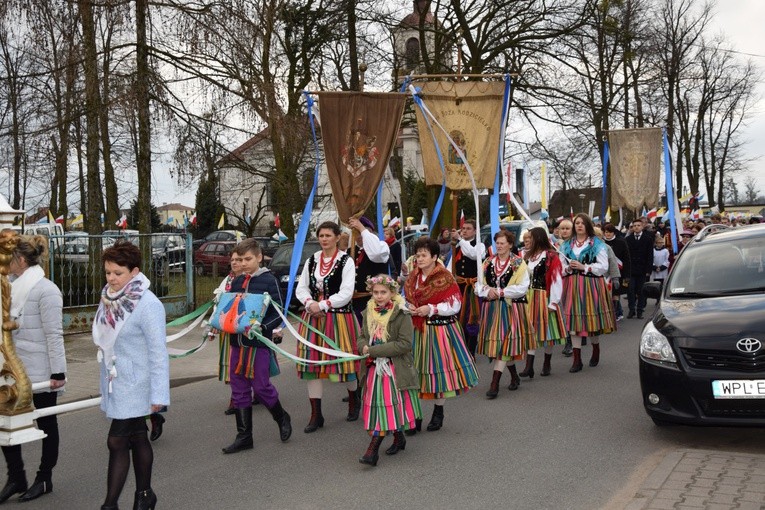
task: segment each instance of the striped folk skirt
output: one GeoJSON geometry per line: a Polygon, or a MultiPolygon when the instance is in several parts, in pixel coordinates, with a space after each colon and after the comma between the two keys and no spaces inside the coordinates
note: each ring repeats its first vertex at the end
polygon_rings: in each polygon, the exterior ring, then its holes
{"type": "MultiPolygon", "coordinates": [[[[358,354],[356,341],[359,331],[359,327],[353,312],[330,312],[321,318],[312,317],[304,311],[302,320],[334,341],[340,350],[354,355],[358,354]]],[[[356,380],[359,367],[358,361],[347,361],[349,362],[321,365],[297,365],[298,377],[305,380],[328,379],[333,382],[344,382],[356,380]]],[[[297,341],[297,356],[315,361],[321,361],[332,360],[336,358],[311,348],[297,341]]],[[[324,339],[309,329],[301,322],[298,327],[299,334],[309,342],[325,348],[332,348],[324,339]]]]}
{"type": "Polygon", "coordinates": [[[414,358],[415,366],[420,376],[420,399],[434,399],[455,397],[478,383],[478,374],[471,356],[465,345],[461,327],[458,322],[438,320],[433,322],[427,321],[422,330],[415,328],[414,333],[414,358]]]}
{"type": "MultiPolygon", "coordinates": [[[[226,332],[219,335],[220,342],[219,347],[219,369],[218,376],[219,380],[230,385],[231,374],[236,373],[250,379],[254,379],[254,369],[256,348],[252,347],[242,347],[234,363],[232,363],[232,351],[230,343],[230,335],[226,332]]],[[[280,374],[280,367],[274,351],[270,351],[269,370],[269,377],[273,377],[280,374]]]]}
{"type": "Polygon", "coordinates": [[[373,436],[383,436],[391,432],[415,428],[415,419],[422,419],[422,413],[416,389],[398,390],[395,383],[395,368],[390,364],[392,376],[378,371],[374,364],[369,367],[365,382],[362,400],[362,420],[367,431],[373,436]]]}
{"type": "Polygon", "coordinates": [[[481,327],[478,337],[478,351],[488,357],[505,361],[522,360],[527,350],[534,348],[533,337],[529,329],[526,311],[526,304],[513,302],[509,306],[504,299],[490,301],[484,300],[481,309],[481,327]]]}
{"type": "Polygon", "coordinates": [[[615,318],[613,312],[613,305],[605,277],[595,277],[578,274],[573,274],[563,277],[563,291],[561,300],[563,320],[569,333],[579,336],[594,336],[611,333],[615,330],[615,318]]]}
{"type": "Polygon", "coordinates": [[[534,342],[538,348],[566,343],[564,342],[567,335],[564,321],[559,306],[555,311],[548,308],[549,297],[548,292],[544,289],[539,289],[531,288],[528,294],[528,304],[527,311],[531,332],[534,337],[534,342]]]}

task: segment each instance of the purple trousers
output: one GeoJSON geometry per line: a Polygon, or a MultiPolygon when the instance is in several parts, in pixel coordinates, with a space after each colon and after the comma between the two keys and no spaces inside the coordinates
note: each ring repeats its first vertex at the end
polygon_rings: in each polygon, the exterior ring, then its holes
{"type": "Polygon", "coordinates": [[[255,349],[254,379],[250,379],[234,373],[234,368],[238,365],[242,349],[237,346],[231,346],[230,366],[230,383],[234,408],[241,409],[252,406],[252,395],[253,391],[260,402],[270,409],[278,402],[278,392],[270,381],[270,350],[264,347],[255,349]]]}

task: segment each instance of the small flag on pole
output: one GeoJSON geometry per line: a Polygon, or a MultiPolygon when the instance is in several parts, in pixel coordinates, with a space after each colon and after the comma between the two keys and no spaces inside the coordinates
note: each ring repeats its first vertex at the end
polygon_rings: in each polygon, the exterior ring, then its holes
{"type": "Polygon", "coordinates": [[[218,223],[218,225],[217,227],[219,230],[224,228],[225,222],[225,213],[222,213],[218,223]]]}
{"type": "Polygon", "coordinates": [[[280,216],[278,212],[277,213],[274,219],[274,227],[278,229],[280,229],[281,225],[280,216]]]}
{"type": "Polygon", "coordinates": [[[127,227],[127,217],[128,216],[124,215],[114,224],[117,226],[122,229],[126,229],[127,227]]]}
{"type": "Polygon", "coordinates": [[[52,225],[53,224],[55,223],[55,220],[52,214],[49,209],[48,214],[48,223],[52,225]]]}
{"type": "Polygon", "coordinates": [[[460,229],[463,228],[465,221],[465,219],[464,210],[461,210],[461,212],[459,224],[460,229]]]}

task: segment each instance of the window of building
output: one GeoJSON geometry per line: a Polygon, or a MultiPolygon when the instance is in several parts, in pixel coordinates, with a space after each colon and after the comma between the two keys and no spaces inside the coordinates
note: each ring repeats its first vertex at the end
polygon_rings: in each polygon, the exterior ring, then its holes
{"type": "Polygon", "coordinates": [[[420,61],[420,45],[418,39],[413,37],[406,41],[405,52],[405,58],[406,68],[410,70],[415,69],[419,65],[420,61]]]}

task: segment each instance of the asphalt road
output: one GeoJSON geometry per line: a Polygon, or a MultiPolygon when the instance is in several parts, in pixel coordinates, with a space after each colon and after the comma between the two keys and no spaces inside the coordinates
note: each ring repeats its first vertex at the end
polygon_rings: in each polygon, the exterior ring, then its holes
{"type": "MultiPolygon", "coordinates": [[[[255,449],[233,455],[223,455],[220,450],[235,437],[234,418],[222,415],[228,400],[228,388],[214,379],[174,387],[164,435],[156,442],[153,486],[159,498],[158,508],[172,509],[333,508],[508,508],[575,509],[621,508],[666,453],[681,447],[765,454],[765,436],[761,429],[656,427],[642,410],[637,367],[637,342],[643,321],[623,320],[619,332],[603,338],[601,364],[593,369],[586,366],[590,347],[585,347],[585,369],[579,374],[568,374],[570,360],[559,355],[561,347],[555,349],[552,376],[524,381],[518,391],[508,392],[509,375],[505,372],[499,397],[491,402],[484,397],[492,373],[487,358],[478,358],[481,378],[478,388],[446,403],[444,429],[409,438],[406,450],[391,458],[382,454],[377,468],[362,466],[357,460],[369,442],[360,422],[345,423],[344,386],[326,385],[323,403],[326,426],[313,434],[302,433],[310,412],[305,388],[288,365],[275,380],[284,406],[293,417],[294,434],[288,444],[279,443],[277,426],[264,408],[255,408],[255,449]]],[[[98,509],[105,493],[107,460],[106,437],[108,422],[99,410],[92,409],[61,416],[61,457],[53,477],[54,492],[25,505],[23,509],[98,509]]],[[[24,446],[30,481],[33,477],[40,445],[24,446]]],[[[132,471],[121,500],[122,508],[129,508],[133,500],[132,471]]],[[[423,407],[428,421],[433,405],[427,402],[423,407]]],[[[15,508],[17,503],[10,500],[5,506],[15,508]]],[[[380,453],[392,440],[386,439],[380,453]]]]}

